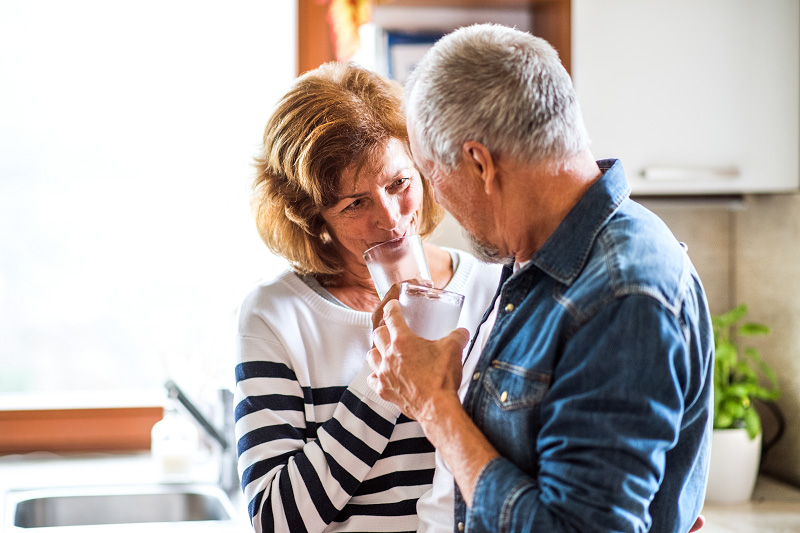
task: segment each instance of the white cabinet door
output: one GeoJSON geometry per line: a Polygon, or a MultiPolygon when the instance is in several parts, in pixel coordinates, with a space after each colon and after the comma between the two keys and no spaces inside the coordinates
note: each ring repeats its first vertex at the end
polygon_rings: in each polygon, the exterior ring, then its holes
{"type": "Polygon", "coordinates": [[[800,72],[800,2],[796,0],[572,0],[572,74],[592,142],[592,152],[597,158],[614,157],[621,158],[634,194],[715,194],[794,191],[800,183],[798,164],[800,148],[799,126],[800,72]]]}

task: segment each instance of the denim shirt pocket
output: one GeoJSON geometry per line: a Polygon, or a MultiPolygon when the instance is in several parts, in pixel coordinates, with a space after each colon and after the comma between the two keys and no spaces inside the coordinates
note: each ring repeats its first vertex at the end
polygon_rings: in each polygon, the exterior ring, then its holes
{"type": "Polygon", "coordinates": [[[534,407],[540,403],[549,386],[550,380],[550,374],[524,368],[502,361],[494,360],[487,370],[484,382],[488,394],[500,409],[510,411],[517,409],[534,407]]]}
{"type": "Polygon", "coordinates": [[[551,379],[550,374],[496,360],[486,369],[483,384],[486,395],[481,418],[482,426],[486,429],[492,426],[493,434],[514,436],[514,439],[505,439],[501,442],[493,443],[501,454],[521,459],[517,464],[524,469],[528,467],[533,468],[538,458],[535,449],[536,436],[541,426],[540,415],[541,403],[550,385],[551,379]],[[510,456],[503,452],[512,452],[510,456]]]}

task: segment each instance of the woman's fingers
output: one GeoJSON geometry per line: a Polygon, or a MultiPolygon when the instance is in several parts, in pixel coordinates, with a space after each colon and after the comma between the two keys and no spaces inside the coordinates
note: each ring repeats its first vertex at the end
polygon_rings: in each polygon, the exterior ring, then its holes
{"type": "Polygon", "coordinates": [[[384,296],[377,309],[372,313],[372,325],[374,330],[381,325],[382,325],[383,321],[384,308],[389,301],[398,299],[400,291],[400,283],[394,283],[384,296]]]}

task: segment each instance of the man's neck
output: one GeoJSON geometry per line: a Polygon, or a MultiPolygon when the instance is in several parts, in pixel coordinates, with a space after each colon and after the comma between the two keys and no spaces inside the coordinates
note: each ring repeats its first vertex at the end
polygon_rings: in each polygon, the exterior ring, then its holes
{"type": "Polygon", "coordinates": [[[505,169],[514,179],[506,180],[503,198],[503,218],[502,222],[508,248],[518,262],[528,261],[544,244],[574,206],[591,186],[603,174],[588,151],[575,157],[560,167],[545,164],[537,165],[513,165],[505,169]]]}

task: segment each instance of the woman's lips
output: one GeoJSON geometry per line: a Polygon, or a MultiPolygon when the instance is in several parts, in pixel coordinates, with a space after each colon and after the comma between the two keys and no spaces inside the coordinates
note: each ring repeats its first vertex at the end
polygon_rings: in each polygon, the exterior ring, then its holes
{"type": "Polygon", "coordinates": [[[369,244],[368,243],[367,249],[371,248],[380,244],[390,241],[408,236],[409,233],[407,229],[406,231],[401,234],[397,234],[394,236],[387,238],[383,240],[373,242],[369,244]]]}

